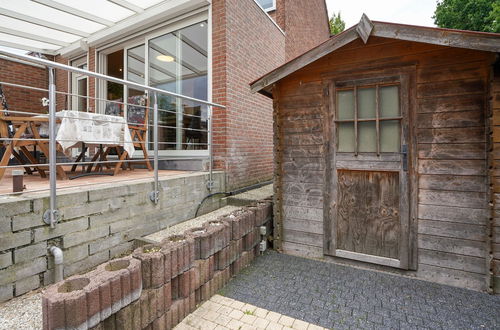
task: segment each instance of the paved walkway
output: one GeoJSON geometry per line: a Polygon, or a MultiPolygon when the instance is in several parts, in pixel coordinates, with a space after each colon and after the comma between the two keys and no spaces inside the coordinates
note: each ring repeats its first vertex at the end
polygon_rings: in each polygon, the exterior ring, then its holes
{"type": "Polygon", "coordinates": [[[173,329],[178,330],[193,330],[197,329],[208,330],[223,330],[227,329],[236,330],[254,330],[258,329],[275,330],[295,329],[298,330],[325,330],[324,328],[284,315],[263,309],[249,304],[225,297],[219,295],[215,295],[208,301],[204,303],[195,311],[188,316],[178,325],[173,329]]]}
{"type": "Polygon", "coordinates": [[[343,329],[361,329],[365,328],[386,329],[390,328],[419,329],[423,328],[438,329],[500,329],[500,296],[492,296],[487,294],[393,275],[275,253],[270,251],[263,256],[257,258],[251,266],[244,270],[219,293],[227,297],[300,320],[328,328],[343,329]]]}

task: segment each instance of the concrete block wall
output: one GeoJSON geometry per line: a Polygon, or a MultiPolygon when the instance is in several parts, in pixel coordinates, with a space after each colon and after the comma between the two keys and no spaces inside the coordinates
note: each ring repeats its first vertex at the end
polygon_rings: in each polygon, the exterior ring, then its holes
{"type": "Polygon", "coordinates": [[[102,264],[89,273],[69,278],[46,289],[43,294],[43,329],[172,329],[201,302],[207,300],[226,284],[230,279],[260,254],[259,249],[260,236],[259,227],[271,221],[272,206],[270,201],[264,201],[253,207],[244,208],[230,215],[206,223],[201,227],[188,230],[182,235],[170,236],[159,245],[146,245],[135,250],[132,255],[102,264]]]}
{"type": "MultiPolygon", "coordinates": [[[[152,179],[132,182],[119,182],[107,185],[58,191],[57,207],[61,214],[61,220],[53,230],[43,222],[42,217],[49,204],[48,192],[23,194],[19,197],[0,197],[0,302],[5,301],[34,289],[53,283],[53,259],[48,253],[47,247],[54,245],[62,248],[64,255],[64,277],[84,272],[102,263],[131,250],[134,239],[157,231],[177,223],[193,218],[198,204],[209,192],[206,188],[207,174],[195,173],[160,179],[160,201],[157,206],[150,202],[148,195],[153,188],[152,179]]],[[[218,172],[214,174],[215,191],[225,191],[224,173],[218,172]]],[[[205,202],[200,214],[223,206],[219,200],[213,199],[205,202]]]]}

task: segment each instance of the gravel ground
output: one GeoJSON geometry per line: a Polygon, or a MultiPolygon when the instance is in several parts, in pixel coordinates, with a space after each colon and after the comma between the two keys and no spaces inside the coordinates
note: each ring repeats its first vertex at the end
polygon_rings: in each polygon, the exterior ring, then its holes
{"type": "Polygon", "coordinates": [[[186,230],[192,228],[199,227],[206,222],[217,219],[218,217],[227,215],[241,208],[242,207],[236,206],[226,206],[217,210],[198,217],[175,225],[160,231],[144,237],[145,238],[156,242],[160,242],[169,236],[173,235],[182,234],[186,230]]]}
{"type": "Polygon", "coordinates": [[[0,329],[4,330],[20,329],[18,330],[37,329],[42,329],[42,314],[41,293],[39,289],[17,298],[15,298],[5,303],[0,305],[0,329]]]}

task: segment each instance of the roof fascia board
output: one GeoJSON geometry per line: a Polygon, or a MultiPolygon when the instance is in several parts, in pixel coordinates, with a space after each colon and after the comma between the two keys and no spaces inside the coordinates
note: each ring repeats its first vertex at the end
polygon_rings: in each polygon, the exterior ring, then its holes
{"type": "Polygon", "coordinates": [[[421,27],[423,28],[416,28],[412,26],[388,24],[381,22],[373,22],[374,26],[372,33],[373,36],[418,42],[452,47],[472,49],[483,51],[500,52],[500,47],[499,36],[483,35],[479,36],[472,33],[463,32],[448,30],[436,29],[421,27]]]}
{"type": "MultiPolygon", "coordinates": [[[[139,30],[143,30],[172,18],[194,10],[209,4],[208,0],[172,0],[163,2],[140,13],[130,17],[110,27],[97,32],[93,34],[86,39],[86,44],[92,47],[111,42],[115,39],[123,37],[139,30]]],[[[81,50],[79,41],[63,48],[59,51],[62,56],[66,57],[81,50]]]]}
{"type": "Polygon", "coordinates": [[[137,13],[143,12],[145,10],[133,4],[128,1],[124,0],[108,0],[108,1],[127,9],[128,9],[137,13]]]}
{"type": "Polygon", "coordinates": [[[330,53],[333,51],[342,47],[358,38],[358,34],[354,26],[336,37],[327,41],[305,54],[294,59],[258,80],[251,85],[251,91],[256,92],[276,82],[282,78],[296,71],[330,53]]]}

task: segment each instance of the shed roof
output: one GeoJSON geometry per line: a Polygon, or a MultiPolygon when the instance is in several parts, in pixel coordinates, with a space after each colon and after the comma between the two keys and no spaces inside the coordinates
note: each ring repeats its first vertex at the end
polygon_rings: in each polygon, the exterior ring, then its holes
{"type": "Polygon", "coordinates": [[[252,92],[259,92],[265,95],[270,95],[268,89],[271,85],[296,71],[344,46],[358,38],[362,39],[366,44],[370,36],[374,36],[395,39],[425,43],[452,47],[472,49],[491,52],[500,52],[500,34],[496,33],[491,33],[448,29],[427,27],[372,21],[364,14],[363,14],[359,23],[339,34],[331,37],[326,41],[316,47],[293,59],[263,76],[250,84],[252,92]]]}

